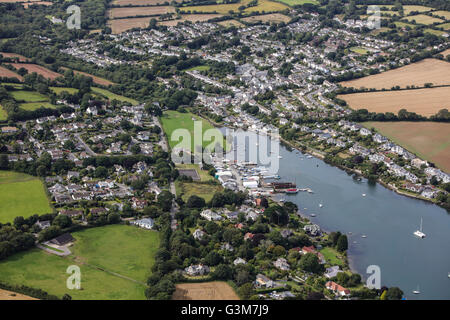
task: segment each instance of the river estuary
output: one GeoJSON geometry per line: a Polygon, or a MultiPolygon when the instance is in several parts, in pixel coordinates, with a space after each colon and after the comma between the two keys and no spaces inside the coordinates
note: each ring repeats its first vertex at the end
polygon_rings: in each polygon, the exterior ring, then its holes
{"type": "MultiPolygon", "coordinates": [[[[359,181],[340,169],[329,165],[317,158],[310,158],[296,150],[290,151],[280,145],[279,171],[280,181],[296,182],[298,188],[311,188],[315,193],[302,192],[292,195],[283,195],[282,197],[297,204],[301,212],[325,231],[340,231],[348,235],[349,243],[348,255],[351,268],[367,278],[366,270],[369,265],[378,265],[381,270],[381,285],[401,287],[407,299],[450,299],[450,213],[434,204],[400,195],[378,184],[370,185],[365,178],[359,181]],[[412,233],[419,228],[421,217],[423,217],[423,228],[426,238],[418,239],[412,233]],[[417,295],[411,292],[419,287],[421,293],[417,295]]],[[[267,136],[259,136],[260,139],[267,139],[267,136]]]]}

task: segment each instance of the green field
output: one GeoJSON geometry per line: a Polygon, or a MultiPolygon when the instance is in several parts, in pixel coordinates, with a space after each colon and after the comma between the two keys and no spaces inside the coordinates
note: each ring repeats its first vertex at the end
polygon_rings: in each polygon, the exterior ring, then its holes
{"type": "Polygon", "coordinates": [[[1,105],[0,106],[0,121],[2,121],[7,120],[7,116],[8,116],[6,111],[5,111],[1,105]]]}
{"type": "Polygon", "coordinates": [[[0,281],[12,284],[22,284],[41,289],[60,297],[66,293],[70,294],[74,299],[91,300],[117,300],[145,299],[145,282],[154,262],[154,255],[159,245],[159,236],[157,232],[139,229],[135,227],[122,225],[109,225],[109,226],[88,229],[71,234],[76,240],[74,245],[70,249],[73,254],[66,257],[59,257],[37,249],[17,254],[5,260],[0,262],[0,281]],[[67,290],[66,285],[66,279],[70,276],[66,272],[67,267],[71,265],[78,265],[81,270],[81,290],[67,290]],[[119,276],[131,278],[139,282],[137,282],[119,276]],[[113,272],[119,275],[110,274],[113,272]]]}
{"type": "Polygon", "coordinates": [[[445,23],[443,24],[437,25],[437,27],[443,28],[445,30],[450,30],[450,23],[445,23]]]}
{"type": "Polygon", "coordinates": [[[23,103],[19,105],[20,108],[24,110],[31,111],[33,111],[42,107],[45,108],[52,109],[56,109],[57,107],[57,106],[52,104],[49,102],[30,102],[28,103],[23,103]]]}
{"type": "Polygon", "coordinates": [[[210,70],[210,66],[205,65],[201,65],[199,66],[193,67],[186,70],[187,71],[195,71],[193,70],[200,71],[206,71],[210,70]]]}
{"type": "Polygon", "coordinates": [[[351,47],[349,50],[356,53],[363,55],[368,53],[368,50],[364,48],[360,47],[351,47]]]}
{"type": "MultiPolygon", "coordinates": [[[[181,7],[180,10],[185,13],[189,11],[193,13],[210,13],[229,14],[229,11],[239,12],[239,7],[247,5],[251,0],[242,0],[236,3],[207,5],[181,7]]],[[[252,7],[247,7],[244,11],[245,13],[260,12],[277,12],[282,11],[288,8],[287,6],[281,3],[265,0],[259,0],[257,5],[252,7]]]]}
{"type": "Polygon", "coordinates": [[[140,103],[136,100],[119,95],[113,93],[107,90],[95,87],[91,87],[91,90],[95,93],[99,94],[106,97],[107,99],[112,100],[117,100],[125,102],[128,102],[134,105],[136,105],[140,103]]]}
{"type": "Polygon", "coordinates": [[[341,266],[343,265],[342,260],[337,257],[338,253],[335,249],[328,247],[326,247],[319,251],[323,254],[323,255],[327,262],[328,263],[331,265],[337,265],[341,266]]]}
{"type": "MultiPolygon", "coordinates": [[[[202,127],[202,131],[204,136],[205,131],[209,129],[214,129],[212,132],[216,134],[220,134],[220,130],[215,128],[208,122],[191,113],[182,113],[175,111],[170,110],[165,112],[161,118],[161,122],[168,139],[170,147],[173,148],[175,147],[180,148],[194,150],[194,119],[199,122],[201,119],[202,127]],[[185,129],[189,131],[190,135],[190,146],[188,139],[179,142],[179,140],[175,140],[175,136],[174,135],[172,140],[172,135],[175,131],[175,134],[177,129],[185,129]]],[[[202,146],[207,147],[212,141],[202,139],[202,146]]],[[[223,146],[224,145],[223,141],[218,142],[223,146]]]]}
{"type": "Polygon", "coordinates": [[[107,273],[85,265],[76,264],[72,259],[64,258],[51,254],[45,252],[39,249],[32,249],[32,250],[16,254],[0,262],[0,281],[11,284],[18,285],[22,284],[30,287],[39,288],[57,296],[61,297],[66,293],[71,295],[73,299],[88,300],[106,300],[145,299],[145,286],[134,282],[111,275],[107,273]],[[80,266],[81,274],[81,290],[71,290],[67,289],[66,284],[67,279],[70,275],[66,273],[67,267],[75,264],[80,266]]]}
{"type": "Polygon", "coordinates": [[[435,34],[433,35],[441,36],[445,34],[446,32],[438,30],[433,30],[435,29],[426,28],[428,29],[424,29],[424,33],[435,34]]]}
{"type": "Polygon", "coordinates": [[[191,195],[196,195],[202,198],[207,202],[211,200],[214,194],[214,193],[224,190],[220,185],[216,185],[206,184],[194,182],[184,182],[176,181],[176,191],[177,195],[183,194],[182,199],[186,202],[191,195]]]}
{"type": "Polygon", "coordinates": [[[430,25],[431,24],[439,22],[445,22],[441,19],[437,18],[428,16],[423,14],[418,14],[420,15],[415,15],[406,17],[405,20],[409,21],[410,22],[414,21],[418,24],[430,25]]]}
{"type": "Polygon", "coordinates": [[[42,182],[36,178],[26,174],[8,171],[0,171],[0,223],[11,222],[18,216],[28,217],[35,214],[41,214],[50,213],[53,211],[49,204],[42,182]]]}
{"type": "Polygon", "coordinates": [[[59,94],[64,91],[70,94],[73,94],[78,92],[78,89],[74,88],[66,87],[50,87],[50,90],[54,92],[55,94],[59,94]]]}
{"type": "Polygon", "coordinates": [[[44,95],[37,92],[31,91],[22,90],[18,90],[16,91],[11,91],[10,93],[12,96],[16,101],[32,102],[36,102],[49,101],[48,97],[44,95]]]}
{"type": "Polygon", "coordinates": [[[73,234],[76,239],[75,245],[71,250],[75,256],[80,257],[82,261],[131,278],[140,281],[145,282],[150,274],[150,269],[154,262],[154,256],[159,246],[159,234],[155,231],[144,230],[132,226],[114,225],[104,227],[87,229],[73,234]]]}

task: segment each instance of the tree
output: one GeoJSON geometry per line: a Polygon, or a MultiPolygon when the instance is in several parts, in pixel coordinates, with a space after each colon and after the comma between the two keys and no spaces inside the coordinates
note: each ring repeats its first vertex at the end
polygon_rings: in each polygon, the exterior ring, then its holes
{"type": "Polygon", "coordinates": [[[163,190],[159,195],[157,201],[158,206],[164,211],[166,212],[170,211],[170,210],[172,206],[173,195],[168,191],[167,190],[163,190]]]}
{"type": "Polygon", "coordinates": [[[206,204],[204,199],[196,195],[191,195],[193,196],[190,196],[187,202],[187,207],[192,208],[201,208],[205,207],[206,204]]]}
{"type": "Polygon", "coordinates": [[[255,291],[252,284],[250,283],[246,283],[239,287],[238,292],[239,295],[242,299],[247,300],[256,293],[255,292],[255,291]]]}
{"type": "Polygon", "coordinates": [[[121,220],[120,214],[115,212],[113,212],[108,215],[108,223],[112,224],[116,224],[120,222],[121,220]]]}
{"type": "Polygon", "coordinates": [[[341,252],[343,252],[347,250],[348,248],[348,243],[347,236],[345,235],[340,235],[337,242],[336,249],[341,252]]]}
{"type": "Polygon", "coordinates": [[[207,265],[211,266],[215,266],[222,262],[222,258],[218,253],[214,251],[210,251],[205,257],[205,261],[207,265]]]}
{"type": "Polygon", "coordinates": [[[386,297],[387,300],[398,300],[402,299],[403,295],[403,291],[397,287],[392,287],[388,289],[385,297],[386,297]]]}
{"type": "Polygon", "coordinates": [[[229,265],[221,264],[219,265],[218,265],[212,274],[212,278],[218,280],[227,280],[232,278],[233,271],[231,267],[229,265]]]}
{"type": "Polygon", "coordinates": [[[5,154],[1,154],[0,157],[0,169],[8,169],[9,167],[9,160],[7,155],[5,154]]]}
{"type": "Polygon", "coordinates": [[[323,271],[323,267],[324,266],[320,265],[318,257],[315,254],[311,253],[307,253],[301,257],[299,264],[300,268],[308,272],[317,273],[319,273],[323,271]]]}
{"type": "Polygon", "coordinates": [[[53,225],[59,226],[61,228],[66,228],[72,225],[72,221],[71,218],[66,215],[58,215],[53,221],[53,225]]]}

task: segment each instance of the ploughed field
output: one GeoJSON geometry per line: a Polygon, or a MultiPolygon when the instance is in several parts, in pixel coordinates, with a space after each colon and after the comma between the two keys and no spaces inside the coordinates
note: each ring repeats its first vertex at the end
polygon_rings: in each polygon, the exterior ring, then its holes
{"type": "Polygon", "coordinates": [[[213,281],[215,282],[191,283],[184,283],[176,285],[176,290],[173,295],[172,299],[175,300],[239,300],[239,298],[230,285],[225,282],[213,281]]]}

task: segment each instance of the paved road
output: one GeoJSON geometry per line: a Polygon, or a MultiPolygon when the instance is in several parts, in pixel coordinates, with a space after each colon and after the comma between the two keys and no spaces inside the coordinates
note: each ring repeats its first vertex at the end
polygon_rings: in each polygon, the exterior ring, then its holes
{"type": "Polygon", "coordinates": [[[81,138],[79,133],[75,133],[75,136],[78,140],[84,147],[87,153],[91,155],[92,156],[97,156],[97,154],[84,142],[82,138],[81,138]]]}

